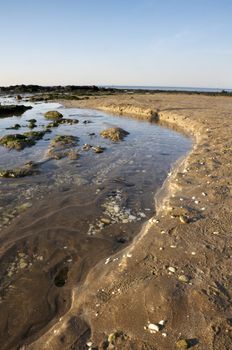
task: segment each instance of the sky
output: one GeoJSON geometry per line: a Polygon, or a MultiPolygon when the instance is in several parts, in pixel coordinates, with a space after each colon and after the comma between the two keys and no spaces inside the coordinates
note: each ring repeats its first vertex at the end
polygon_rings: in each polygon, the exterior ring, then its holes
{"type": "Polygon", "coordinates": [[[232,0],[44,0],[0,0],[0,86],[19,84],[64,85],[136,85],[194,87],[232,88],[232,0]]]}

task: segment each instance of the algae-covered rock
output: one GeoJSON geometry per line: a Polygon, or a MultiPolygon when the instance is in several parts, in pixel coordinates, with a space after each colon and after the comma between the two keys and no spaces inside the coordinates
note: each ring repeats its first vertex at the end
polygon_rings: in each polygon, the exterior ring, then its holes
{"type": "Polygon", "coordinates": [[[128,134],[129,136],[129,132],[126,131],[121,128],[115,127],[111,127],[113,128],[109,128],[101,132],[100,134],[102,137],[111,139],[113,141],[118,141],[123,140],[128,134]]]}
{"type": "Polygon", "coordinates": [[[70,135],[56,135],[53,139],[51,143],[52,146],[61,147],[65,148],[66,147],[75,146],[79,140],[78,137],[70,135]]]}
{"type": "Polygon", "coordinates": [[[35,143],[35,142],[32,138],[28,138],[26,135],[16,134],[10,134],[12,135],[7,135],[3,136],[0,140],[0,145],[1,145],[7,148],[12,149],[21,150],[27,147],[33,146],[35,143]]]}
{"type": "Polygon", "coordinates": [[[63,118],[63,116],[60,112],[56,111],[49,111],[47,112],[46,112],[44,116],[45,116],[45,118],[54,120],[58,120],[63,118]]]}
{"type": "Polygon", "coordinates": [[[0,177],[7,178],[18,178],[33,175],[35,172],[36,165],[32,162],[28,162],[23,166],[19,168],[13,169],[9,169],[1,170],[0,168],[0,177]]]}

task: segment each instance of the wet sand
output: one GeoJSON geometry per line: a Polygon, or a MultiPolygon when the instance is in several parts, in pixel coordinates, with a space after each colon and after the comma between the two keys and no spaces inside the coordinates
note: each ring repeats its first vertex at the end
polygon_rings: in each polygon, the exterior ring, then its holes
{"type": "MultiPolygon", "coordinates": [[[[91,213],[91,201],[85,207],[81,206],[79,213],[68,206],[64,196],[63,201],[48,200],[39,217],[47,221],[47,230],[42,232],[43,238],[38,241],[37,237],[40,233],[40,224],[37,220],[39,204],[33,207],[27,221],[17,222],[17,231],[19,242],[27,230],[27,241],[23,240],[21,251],[26,252],[26,256],[19,256],[16,265],[23,259],[28,265],[34,258],[33,285],[32,285],[29,274],[18,280],[18,285],[9,286],[9,299],[13,295],[16,301],[11,310],[2,311],[9,315],[5,320],[4,349],[18,348],[11,341],[8,324],[20,326],[22,330],[18,345],[23,349],[86,349],[90,348],[107,349],[147,349],[160,350],[175,349],[178,339],[186,339],[189,347],[194,349],[225,350],[232,348],[231,269],[232,244],[231,231],[231,166],[230,161],[232,152],[231,129],[232,98],[227,97],[214,97],[161,94],[157,95],[142,94],[95,98],[84,101],[62,102],[70,107],[97,108],[117,113],[137,115],[149,120],[158,115],[161,123],[183,130],[195,137],[195,144],[191,153],[171,174],[156,198],[156,216],[143,225],[141,232],[130,244],[117,240],[102,241],[99,237],[85,237],[80,227],[79,240],[74,238],[75,224],[67,229],[70,219],[76,216],[76,223],[83,212],[91,213]],[[93,239],[99,251],[98,257],[93,253],[90,260],[82,259],[86,254],[83,250],[87,239],[93,239]],[[33,287],[35,306],[27,305],[25,297],[20,297],[21,283],[25,292],[33,287]],[[71,261],[75,261],[68,283],[57,291],[56,285],[63,283],[71,261]],[[59,241],[59,235],[53,224],[55,220],[60,230],[65,230],[67,246],[59,241]],[[44,311],[44,324],[37,324],[35,315],[39,308],[44,311]],[[27,329],[27,320],[33,314],[34,323],[27,329]],[[68,257],[66,252],[66,246],[75,248],[68,257]],[[17,307],[21,310],[18,320],[14,311],[17,307]],[[49,291],[45,298],[40,297],[44,289],[49,291]],[[40,254],[30,254],[36,250],[43,251],[42,259],[40,254]],[[38,275],[38,284],[34,284],[35,270],[38,275]],[[76,286],[70,295],[69,283],[76,286]],[[105,254],[110,251],[114,254],[105,259],[105,254]],[[52,205],[53,212],[48,216],[48,208],[52,205]],[[162,326],[156,326],[163,319],[162,326]],[[59,258],[63,253],[63,261],[59,258]]],[[[1,253],[7,249],[2,240],[1,253]]],[[[111,234],[117,234],[117,229],[111,234]]]]}

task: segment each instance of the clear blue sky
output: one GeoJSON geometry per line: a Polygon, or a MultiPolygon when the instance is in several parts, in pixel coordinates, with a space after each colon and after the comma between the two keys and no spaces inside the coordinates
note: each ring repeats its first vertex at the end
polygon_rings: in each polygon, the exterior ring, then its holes
{"type": "Polygon", "coordinates": [[[91,84],[180,86],[232,88],[232,0],[44,0],[0,0],[0,85],[28,83],[44,84],[91,84]]]}

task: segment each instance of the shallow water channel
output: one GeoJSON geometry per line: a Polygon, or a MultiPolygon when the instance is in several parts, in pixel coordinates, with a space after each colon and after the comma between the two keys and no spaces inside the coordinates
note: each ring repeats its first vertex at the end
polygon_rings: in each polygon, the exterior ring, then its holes
{"type": "MultiPolygon", "coordinates": [[[[28,132],[28,119],[36,119],[37,127],[32,131],[43,130],[49,122],[44,117],[45,111],[58,110],[66,118],[78,119],[79,123],[71,125],[62,125],[55,127],[33,146],[20,151],[10,150],[0,146],[0,169],[13,169],[31,161],[38,163],[36,175],[13,179],[0,178],[1,249],[0,282],[0,313],[9,317],[1,317],[0,328],[7,335],[2,338],[3,348],[28,342],[55,317],[65,312],[70,301],[69,295],[73,287],[84,280],[86,273],[101,259],[106,258],[123,247],[139,232],[143,223],[154,214],[154,196],[164,181],[173,164],[190,150],[193,141],[177,132],[155,124],[133,118],[111,115],[102,111],[72,108],[65,108],[57,103],[41,103],[33,104],[22,100],[21,104],[29,104],[34,107],[20,116],[13,116],[0,119],[0,135],[28,132]],[[79,138],[78,144],[74,147],[78,152],[77,160],[66,157],[59,159],[48,159],[47,152],[50,142],[57,135],[73,135],[79,138]],[[120,127],[130,133],[123,141],[113,142],[100,136],[101,131],[112,126],[120,127]],[[105,147],[104,153],[96,154],[91,147],[83,149],[84,144],[105,147]],[[17,131],[6,129],[15,124],[22,126],[17,131]],[[10,340],[5,329],[12,330],[10,340]],[[34,310],[29,320],[27,314],[34,310]]],[[[14,99],[1,97],[0,103],[17,103],[14,99]]]]}

